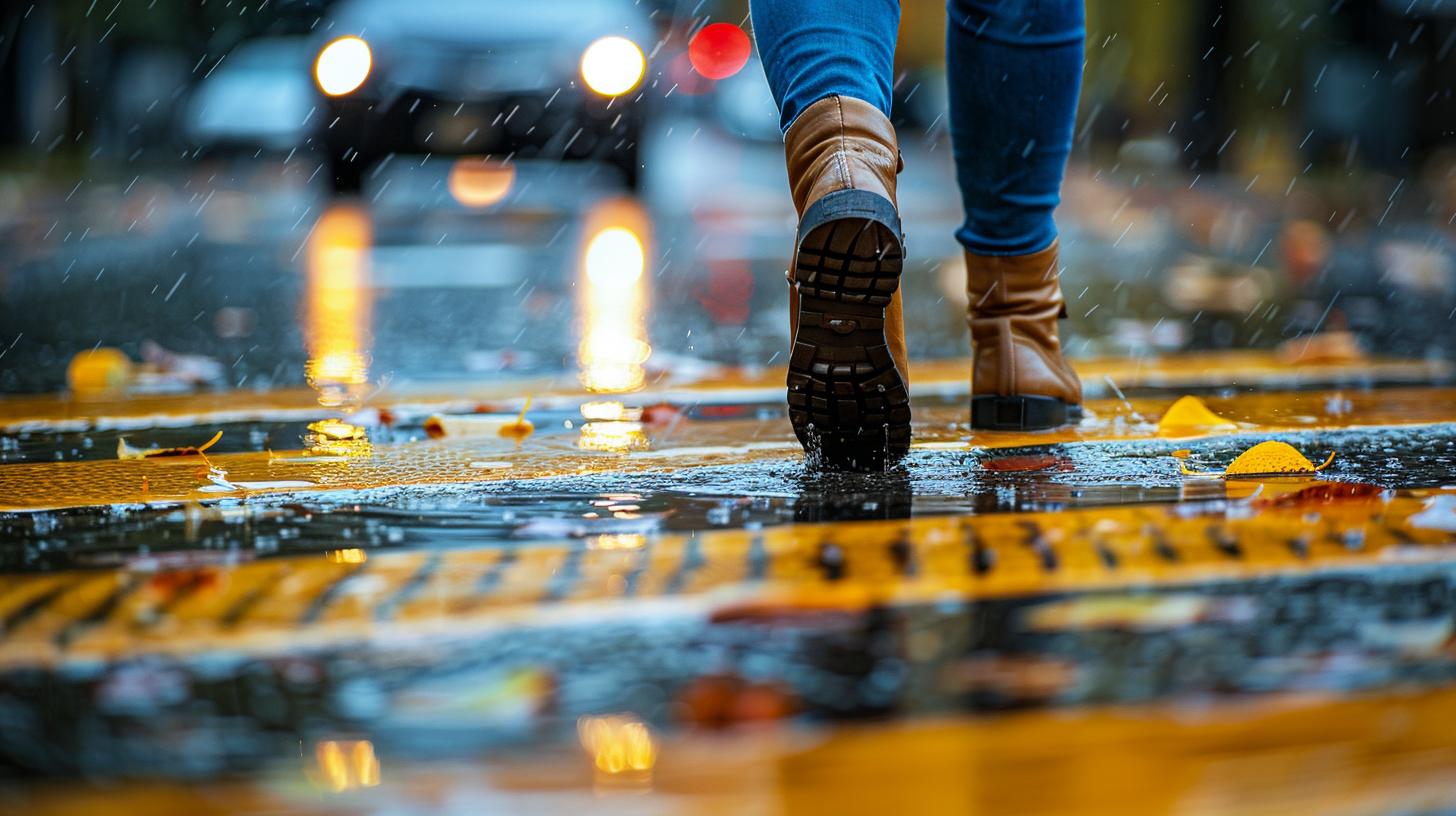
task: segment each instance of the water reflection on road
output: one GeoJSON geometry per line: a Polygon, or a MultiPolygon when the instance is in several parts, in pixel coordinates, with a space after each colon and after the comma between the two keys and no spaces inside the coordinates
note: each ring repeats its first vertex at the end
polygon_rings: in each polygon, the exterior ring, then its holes
{"type": "Polygon", "coordinates": [[[300,315],[308,357],[304,371],[306,382],[318,392],[320,405],[338,407],[356,404],[368,386],[371,355],[373,294],[370,271],[373,234],[369,213],[357,204],[331,205],[317,221],[308,243],[305,265],[306,282],[303,308],[300,315]]]}
{"type": "Polygon", "coordinates": [[[635,200],[620,198],[597,203],[586,215],[583,226],[584,244],[578,282],[581,339],[578,350],[581,383],[590,392],[618,394],[640,389],[645,383],[645,365],[651,353],[646,326],[651,278],[647,261],[651,256],[651,233],[646,212],[635,200]]]}

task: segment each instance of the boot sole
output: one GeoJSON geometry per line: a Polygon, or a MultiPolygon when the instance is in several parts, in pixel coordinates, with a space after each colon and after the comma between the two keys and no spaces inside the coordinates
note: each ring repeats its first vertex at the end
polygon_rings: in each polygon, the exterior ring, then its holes
{"type": "Polygon", "coordinates": [[[1008,431],[1028,431],[1053,429],[1078,422],[1082,419],[1083,411],[1081,405],[1069,404],[1058,398],[1029,395],[971,397],[971,425],[974,429],[1008,431]]]}
{"type": "Polygon", "coordinates": [[[845,190],[828,195],[811,206],[800,223],[793,282],[798,294],[797,334],[793,339],[787,383],[790,421],[811,465],[864,472],[882,471],[907,454],[911,435],[909,399],[903,376],[890,353],[885,332],[886,310],[898,286],[903,266],[903,247],[899,219],[890,201],[867,191],[845,190]]]}

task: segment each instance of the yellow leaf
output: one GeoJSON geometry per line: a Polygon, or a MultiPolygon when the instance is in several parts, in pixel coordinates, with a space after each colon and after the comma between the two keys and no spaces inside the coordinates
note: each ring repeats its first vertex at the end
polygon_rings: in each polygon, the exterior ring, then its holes
{"type": "Polygon", "coordinates": [[[523,440],[531,435],[534,431],[534,425],[524,417],[531,406],[531,397],[527,396],[524,406],[514,422],[503,425],[498,432],[501,437],[514,439],[519,447],[523,440]]]}
{"type": "Polygon", "coordinates": [[[1243,453],[1230,464],[1226,472],[1228,476],[1313,473],[1328,467],[1334,457],[1333,452],[1325,463],[1317,467],[1290,445],[1280,441],[1270,440],[1258,444],[1243,453]]]}
{"type": "Polygon", "coordinates": [[[1237,424],[1212,412],[1198,397],[1186,395],[1175,401],[1158,423],[1159,434],[1167,436],[1190,435],[1212,430],[1237,428],[1237,424]]]}
{"type": "Polygon", "coordinates": [[[124,387],[131,379],[135,366],[124,353],[112,347],[99,347],[95,349],[80,352],[73,357],[67,366],[67,381],[70,388],[80,392],[104,391],[124,387]]]}
{"type": "Polygon", "coordinates": [[[223,431],[218,431],[206,442],[199,446],[188,446],[165,448],[137,449],[127,444],[124,437],[118,439],[118,459],[151,459],[201,456],[208,449],[217,443],[223,435],[223,431]]]}
{"type": "Polygon", "coordinates": [[[1190,470],[1180,461],[1179,466],[1183,475],[1225,477],[1280,475],[1286,474],[1299,475],[1308,475],[1324,470],[1332,463],[1335,456],[1334,452],[1318,467],[1288,444],[1277,440],[1269,440],[1260,443],[1242,453],[1223,472],[1203,472],[1190,470]]]}

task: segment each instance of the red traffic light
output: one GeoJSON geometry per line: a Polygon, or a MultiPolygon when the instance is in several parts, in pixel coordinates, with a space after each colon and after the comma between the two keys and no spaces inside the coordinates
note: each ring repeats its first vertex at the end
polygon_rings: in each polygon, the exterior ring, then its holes
{"type": "Polygon", "coordinates": [[[715,80],[731,77],[745,66],[751,51],[751,44],[748,35],[737,26],[729,23],[713,23],[699,30],[691,39],[688,49],[689,59],[694,69],[703,76],[715,80]]]}

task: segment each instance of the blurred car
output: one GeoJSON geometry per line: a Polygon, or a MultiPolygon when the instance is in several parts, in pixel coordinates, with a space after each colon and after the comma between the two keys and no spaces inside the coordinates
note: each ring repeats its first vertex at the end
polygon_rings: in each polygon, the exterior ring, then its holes
{"type": "Polygon", "coordinates": [[[326,99],[319,123],[335,191],[346,193],[358,191],[370,166],[392,153],[475,154],[551,159],[593,159],[614,164],[634,187],[638,176],[638,138],[643,118],[642,86],[647,76],[646,54],[656,36],[644,9],[632,0],[552,0],[540,4],[488,0],[346,0],[333,8],[318,29],[325,34],[314,61],[314,78],[326,99]]]}
{"type": "Polygon", "coordinates": [[[306,76],[312,60],[312,40],[306,37],[278,37],[249,40],[236,47],[196,87],[183,110],[181,128],[189,145],[211,151],[254,151],[260,149],[283,152],[302,146],[307,142],[318,94],[306,76]]]}

